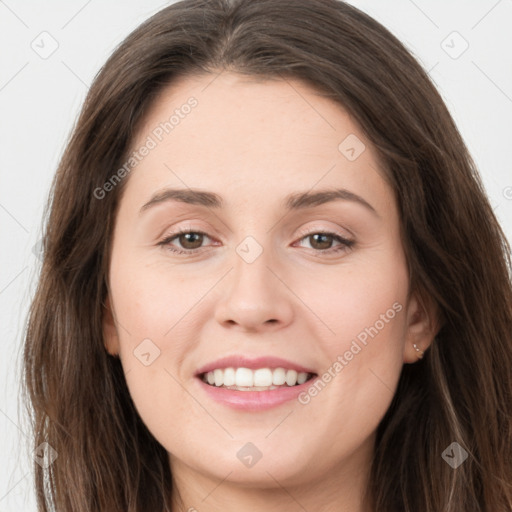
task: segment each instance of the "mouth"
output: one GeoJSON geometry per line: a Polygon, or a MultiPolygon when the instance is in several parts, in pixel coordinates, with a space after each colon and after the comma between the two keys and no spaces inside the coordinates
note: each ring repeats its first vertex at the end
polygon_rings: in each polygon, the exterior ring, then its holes
{"type": "Polygon", "coordinates": [[[313,379],[317,374],[313,372],[299,372],[295,369],[279,367],[275,368],[268,367],[253,369],[242,367],[228,367],[226,368],[219,368],[206,372],[201,373],[197,376],[207,385],[213,387],[237,391],[248,392],[252,391],[257,392],[269,391],[300,386],[313,379]]]}
{"type": "Polygon", "coordinates": [[[200,368],[195,375],[199,387],[207,398],[230,408],[245,411],[258,412],[273,408],[296,399],[300,393],[304,392],[318,378],[318,374],[311,369],[284,359],[272,357],[260,357],[253,360],[243,356],[229,356],[208,364],[200,368]]]}

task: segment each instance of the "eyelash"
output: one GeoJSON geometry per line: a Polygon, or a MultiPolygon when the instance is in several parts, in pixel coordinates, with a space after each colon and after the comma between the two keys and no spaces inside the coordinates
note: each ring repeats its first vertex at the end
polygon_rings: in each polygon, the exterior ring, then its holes
{"type": "MultiPolygon", "coordinates": [[[[323,250],[317,249],[311,249],[316,252],[323,254],[330,254],[348,250],[353,247],[355,241],[347,239],[334,232],[321,231],[300,232],[301,238],[298,240],[303,240],[303,239],[316,234],[332,236],[334,240],[339,242],[343,245],[323,250]]],[[[184,229],[170,234],[164,239],[157,244],[164,247],[171,252],[178,254],[196,254],[205,248],[187,249],[178,249],[170,246],[169,243],[183,234],[196,234],[205,236],[210,238],[208,234],[199,230],[184,229]]]]}

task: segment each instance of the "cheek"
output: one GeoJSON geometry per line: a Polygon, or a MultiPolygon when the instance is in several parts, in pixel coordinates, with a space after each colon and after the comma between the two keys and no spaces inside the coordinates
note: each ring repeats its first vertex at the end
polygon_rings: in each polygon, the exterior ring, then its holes
{"type": "Polygon", "coordinates": [[[310,294],[308,304],[331,330],[317,331],[317,338],[321,341],[326,363],[324,376],[335,393],[322,393],[325,408],[340,412],[356,409],[374,412],[376,418],[383,414],[393,395],[403,364],[403,352],[406,330],[406,302],[408,290],[407,269],[399,254],[392,257],[375,258],[371,263],[364,261],[344,272],[342,268],[321,286],[322,293],[310,294]]]}
{"type": "Polygon", "coordinates": [[[355,339],[369,346],[369,340],[376,340],[372,345],[385,344],[394,339],[401,349],[399,342],[403,334],[405,303],[408,289],[406,272],[403,266],[380,261],[371,265],[358,265],[346,270],[342,267],[323,281],[316,281],[313,293],[310,280],[308,293],[308,283],[304,282],[302,296],[308,307],[321,321],[325,328],[322,337],[327,352],[333,353],[350,348],[350,342],[355,339]]]}
{"type": "Polygon", "coordinates": [[[193,277],[187,278],[180,277],[175,266],[155,265],[149,265],[142,261],[123,261],[121,258],[113,261],[111,276],[112,291],[118,320],[124,328],[125,333],[132,333],[136,338],[131,340],[134,344],[141,337],[159,340],[159,347],[163,349],[175,335],[175,331],[179,328],[182,319],[188,315],[193,307],[205,293],[205,285],[198,279],[193,277]]]}
{"type": "Polygon", "coordinates": [[[372,265],[340,275],[337,281],[333,280],[327,289],[327,296],[323,312],[335,334],[331,336],[324,336],[324,348],[329,362],[325,377],[333,383],[338,392],[330,396],[324,394],[325,406],[334,405],[329,401],[335,398],[338,411],[351,410],[356,403],[360,409],[366,411],[373,411],[374,419],[383,414],[392,398],[403,364],[403,352],[406,330],[406,302],[408,290],[407,271],[402,259],[390,257],[372,265]]]}
{"type": "Polygon", "coordinates": [[[317,336],[322,347],[325,363],[317,384],[313,385],[302,395],[300,403],[311,411],[322,411],[323,421],[333,440],[331,447],[336,454],[345,451],[348,438],[355,443],[363,443],[377,427],[391,403],[403,366],[403,349],[405,337],[407,284],[405,270],[397,267],[392,271],[383,265],[376,270],[359,273],[353,272],[343,275],[323,287],[326,293],[323,300],[313,304],[325,322],[335,332],[317,336]]]}
{"type": "Polygon", "coordinates": [[[174,436],[185,436],[184,427],[187,423],[184,418],[200,422],[201,412],[180,384],[182,377],[180,370],[187,351],[187,336],[184,331],[190,331],[190,308],[198,299],[193,291],[193,287],[181,287],[174,279],[172,284],[163,272],[157,272],[143,265],[130,267],[120,264],[112,275],[112,290],[119,327],[120,345],[120,357],[130,395],[140,416],[155,438],[163,444],[174,436]]]}
{"type": "Polygon", "coordinates": [[[113,254],[110,277],[112,294],[118,326],[120,358],[123,366],[129,391],[141,417],[148,420],[148,424],[158,429],[160,422],[169,427],[162,404],[173,404],[173,415],[180,409],[189,411],[195,407],[193,403],[185,404],[183,390],[177,382],[183,379],[182,370],[183,362],[194,343],[194,306],[199,303],[209,285],[197,276],[179,277],[176,267],[148,265],[142,261],[122,257],[120,252],[113,254]]]}

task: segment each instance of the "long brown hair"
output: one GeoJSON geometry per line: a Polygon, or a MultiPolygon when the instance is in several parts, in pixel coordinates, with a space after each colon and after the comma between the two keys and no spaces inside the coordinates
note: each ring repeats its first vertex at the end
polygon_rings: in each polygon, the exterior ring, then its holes
{"type": "Polygon", "coordinates": [[[29,314],[24,351],[24,392],[34,431],[34,448],[47,441],[59,457],[45,469],[34,463],[39,511],[74,512],[130,512],[170,510],[172,479],[166,451],[145,428],[130,398],[120,361],[106,352],[101,331],[112,230],[119,201],[129,175],[100,199],[96,193],[122,165],[141,121],[156,94],[180,75],[229,71],[270,79],[299,78],[342,106],[353,116],[378,152],[399,206],[403,244],[410,272],[410,291],[436,303],[442,318],[442,327],[422,361],[403,367],[396,395],[378,430],[367,496],[372,509],[381,512],[509,512],[512,508],[512,296],[510,247],[488,201],[475,165],[443,101],[421,66],[388,30],[356,8],[337,0],[183,0],[162,10],[138,27],[115,51],[94,80],[55,177],[45,218],[44,257],[39,283],[29,314]],[[443,460],[442,453],[455,441],[469,456],[456,470],[443,460]]]}

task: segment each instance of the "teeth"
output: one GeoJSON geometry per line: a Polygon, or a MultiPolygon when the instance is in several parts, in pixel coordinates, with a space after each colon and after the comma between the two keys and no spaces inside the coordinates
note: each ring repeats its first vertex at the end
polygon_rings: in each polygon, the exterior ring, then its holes
{"type": "Polygon", "coordinates": [[[282,368],[278,368],[274,370],[272,378],[272,383],[275,385],[283,385],[286,381],[286,375],[287,371],[282,368]]]}
{"type": "MultiPolygon", "coordinates": [[[[245,368],[237,368],[235,375],[235,386],[252,387],[254,384],[254,378],[253,371],[249,369],[245,368]]],[[[215,384],[221,386],[224,382],[221,381],[221,384],[215,384]]],[[[223,374],[223,370],[214,370],[219,371],[223,374]]]]}
{"type": "Polygon", "coordinates": [[[296,384],[298,375],[296,371],[294,370],[288,370],[286,374],[286,383],[288,386],[292,386],[296,384]]]}
{"type": "Polygon", "coordinates": [[[299,384],[303,384],[307,379],[307,374],[302,372],[298,374],[297,379],[297,383],[299,384]]]}
{"type": "Polygon", "coordinates": [[[246,368],[231,368],[216,369],[203,375],[203,381],[211,385],[227,387],[234,389],[243,388],[242,390],[258,390],[275,389],[276,387],[285,385],[290,386],[300,385],[307,381],[309,374],[304,372],[298,372],[292,369],[276,368],[277,369],[263,368],[253,370],[246,368]]]}
{"type": "Polygon", "coordinates": [[[232,368],[226,368],[225,370],[224,368],[223,380],[223,384],[226,386],[231,386],[235,385],[236,379],[235,374],[235,370],[232,368]]]}
{"type": "Polygon", "coordinates": [[[265,387],[273,385],[273,374],[271,370],[267,368],[257,369],[254,373],[254,381],[253,385],[256,387],[265,387]]]}

